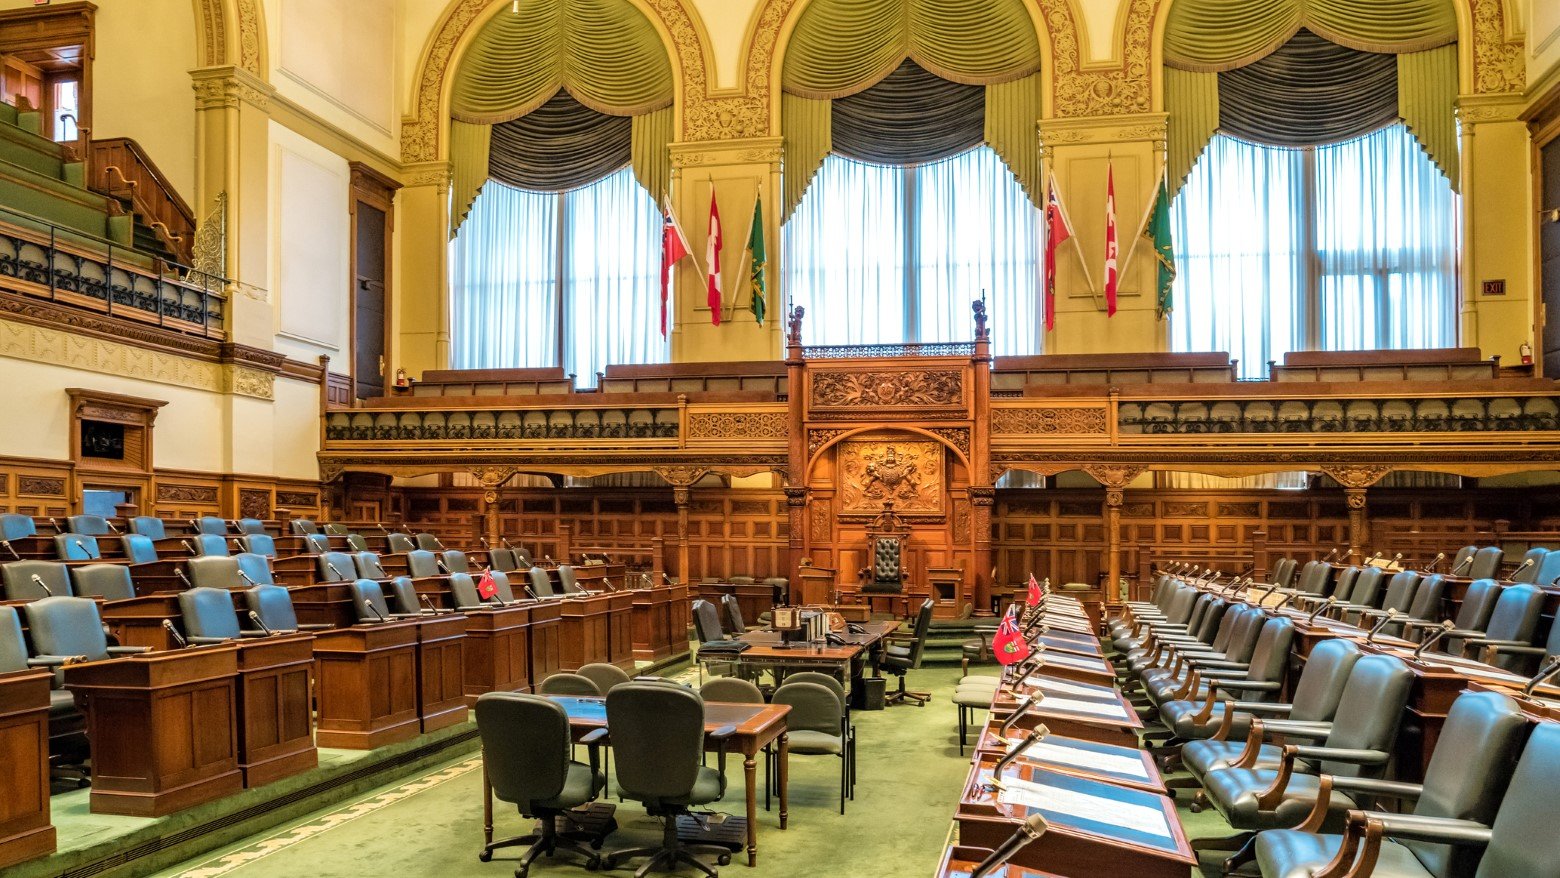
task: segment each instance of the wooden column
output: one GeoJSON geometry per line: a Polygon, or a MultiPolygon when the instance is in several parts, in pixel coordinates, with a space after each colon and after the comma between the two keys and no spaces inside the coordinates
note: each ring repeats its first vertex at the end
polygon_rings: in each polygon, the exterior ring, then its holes
{"type": "Polygon", "coordinates": [[[1260,529],[1252,533],[1253,565],[1252,575],[1260,577],[1259,581],[1270,582],[1270,560],[1267,540],[1268,536],[1266,531],[1260,529]]]}
{"type": "Polygon", "coordinates": [[[1391,471],[1391,466],[1373,465],[1348,465],[1323,468],[1323,472],[1344,486],[1349,516],[1348,559],[1350,564],[1358,564],[1363,560],[1365,548],[1369,545],[1369,527],[1366,490],[1391,471]]]}
{"type": "Polygon", "coordinates": [[[1104,592],[1106,604],[1117,604],[1124,598],[1121,587],[1120,522],[1120,510],[1124,500],[1124,490],[1128,484],[1145,470],[1145,466],[1110,464],[1084,467],[1084,471],[1101,483],[1105,488],[1103,515],[1108,544],[1106,558],[1107,580],[1104,592]]]}
{"type": "Polygon", "coordinates": [[[690,559],[688,539],[689,525],[689,508],[691,501],[691,486],[704,477],[709,471],[704,468],[684,466],[658,467],[653,470],[673,487],[673,497],[678,513],[678,545],[679,579],[683,582],[690,582],[690,559]]]}
{"type": "Polygon", "coordinates": [[[789,521],[789,554],[788,565],[790,579],[796,594],[800,594],[800,572],[802,561],[807,555],[807,508],[809,500],[809,490],[804,486],[789,486],[783,489],[786,496],[789,521]]]}
{"type": "Polygon", "coordinates": [[[499,546],[501,537],[501,530],[499,496],[499,488],[511,479],[516,472],[516,468],[497,466],[474,467],[469,471],[479,482],[484,490],[479,531],[489,547],[499,546]]]}
{"type": "Polygon", "coordinates": [[[992,528],[991,523],[995,497],[995,487],[971,487],[969,491],[972,517],[972,536],[974,547],[974,595],[975,613],[978,617],[991,615],[992,581],[990,573],[992,565],[992,528]]]}

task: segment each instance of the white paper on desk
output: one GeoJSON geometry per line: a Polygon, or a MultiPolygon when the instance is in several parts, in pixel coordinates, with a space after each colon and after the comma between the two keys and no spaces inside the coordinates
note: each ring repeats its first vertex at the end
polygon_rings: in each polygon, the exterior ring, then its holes
{"type": "Polygon", "coordinates": [[[1046,649],[1042,651],[1045,664],[1084,670],[1097,670],[1104,672],[1102,661],[1090,657],[1071,654],[1046,649]]]}
{"type": "Polygon", "coordinates": [[[1158,809],[1014,778],[1003,778],[1004,788],[999,795],[999,802],[1053,812],[1163,838],[1174,838],[1162,811],[1158,809]]]}
{"type": "MultiPolygon", "coordinates": [[[[1043,676],[1028,676],[1023,683],[1028,687],[1037,688],[1048,694],[1060,694],[1091,698],[1110,698],[1114,701],[1114,691],[1095,686],[1073,683],[1043,676]]],[[[1048,664],[1052,658],[1048,653],[1045,659],[1048,664]]]]}
{"type": "Polygon", "coordinates": [[[1517,683],[1526,683],[1526,678],[1506,673],[1492,666],[1469,660],[1460,660],[1455,657],[1447,656],[1422,654],[1416,661],[1432,667],[1442,667],[1463,670],[1482,678],[1517,683]]]}
{"type": "MultiPolygon", "coordinates": [[[[1151,779],[1141,758],[1130,757],[1078,749],[1041,740],[1027,747],[1019,760],[1037,763],[1087,769],[1146,780],[1151,779]]],[[[1023,744],[1022,739],[1010,743],[1008,749],[1010,753],[1023,744]]]]}
{"type": "Polygon", "coordinates": [[[1119,720],[1123,720],[1127,717],[1119,704],[1112,702],[1105,702],[1085,701],[1074,699],[1053,697],[1045,699],[1040,705],[1040,709],[1052,709],[1069,712],[1090,714],[1119,720]]]}

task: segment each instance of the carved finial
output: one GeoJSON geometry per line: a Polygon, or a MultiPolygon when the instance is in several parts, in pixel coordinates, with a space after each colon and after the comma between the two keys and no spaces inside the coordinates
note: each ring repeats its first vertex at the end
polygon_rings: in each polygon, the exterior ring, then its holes
{"type": "Polygon", "coordinates": [[[799,347],[802,343],[801,327],[805,311],[803,306],[797,305],[792,308],[788,319],[789,325],[788,343],[799,347]]]}
{"type": "Polygon", "coordinates": [[[972,304],[972,309],[974,313],[975,327],[975,336],[977,340],[982,340],[988,338],[987,317],[986,306],[984,298],[975,300],[972,304]]]}

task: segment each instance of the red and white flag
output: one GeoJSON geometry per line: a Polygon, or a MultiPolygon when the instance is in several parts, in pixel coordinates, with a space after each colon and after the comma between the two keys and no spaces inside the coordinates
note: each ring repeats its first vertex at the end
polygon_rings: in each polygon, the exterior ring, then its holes
{"type": "Polygon", "coordinates": [[[1003,666],[1008,666],[1027,659],[1032,651],[1019,628],[1014,613],[1010,611],[1004,617],[993,638],[993,651],[998,662],[1003,666]]]}
{"type": "Polygon", "coordinates": [[[492,572],[491,568],[485,568],[482,575],[476,585],[478,595],[481,599],[486,600],[490,599],[497,595],[498,591],[496,582],[492,572]]]}
{"type": "Polygon", "coordinates": [[[676,264],[692,254],[686,237],[667,206],[663,213],[663,254],[661,272],[661,311],[660,330],[664,338],[667,334],[670,287],[676,264]]]}
{"type": "Polygon", "coordinates": [[[1054,330],[1057,259],[1058,247],[1072,236],[1072,230],[1061,204],[1054,177],[1048,179],[1048,192],[1046,210],[1046,224],[1047,236],[1044,257],[1043,304],[1045,328],[1048,332],[1054,330]]]}
{"type": "Polygon", "coordinates": [[[1113,316],[1117,310],[1118,272],[1118,249],[1115,199],[1114,194],[1113,165],[1108,165],[1107,191],[1104,288],[1108,316],[1113,316]]]}
{"type": "Polygon", "coordinates": [[[1028,581],[1027,605],[1031,607],[1037,607],[1043,602],[1043,593],[1041,587],[1032,573],[1028,581]]]}
{"type": "Polygon", "coordinates": [[[707,245],[707,300],[711,310],[712,324],[719,326],[722,320],[723,291],[722,274],[720,258],[723,246],[722,226],[715,194],[712,188],[707,245]]]}

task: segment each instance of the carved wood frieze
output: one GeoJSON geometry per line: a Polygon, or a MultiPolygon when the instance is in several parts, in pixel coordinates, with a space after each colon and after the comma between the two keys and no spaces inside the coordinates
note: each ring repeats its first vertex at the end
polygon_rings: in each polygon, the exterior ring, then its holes
{"type": "Polygon", "coordinates": [[[840,445],[841,510],[844,515],[875,513],[881,510],[885,501],[893,503],[894,509],[903,514],[938,514],[944,511],[943,448],[938,442],[926,440],[848,440],[840,445]]]}
{"type": "Polygon", "coordinates": [[[1323,472],[1337,481],[1346,488],[1367,488],[1373,485],[1392,471],[1393,467],[1385,465],[1355,465],[1353,466],[1326,466],[1322,468],[1323,472]]]}
{"type": "Polygon", "coordinates": [[[964,386],[962,373],[954,370],[904,371],[820,371],[813,372],[811,379],[811,405],[818,408],[905,407],[955,407],[964,405],[964,386]]]}
{"type": "Polygon", "coordinates": [[[275,504],[280,507],[313,507],[318,505],[318,495],[311,492],[289,491],[276,490],[275,495],[275,504]]]}
{"type": "Polygon", "coordinates": [[[689,440],[738,439],[763,440],[784,440],[788,434],[789,415],[784,411],[762,412],[691,412],[688,417],[688,436],[689,440]]]}
{"type": "Polygon", "coordinates": [[[60,478],[20,475],[18,479],[18,494],[30,496],[45,496],[50,497],[61,496],[65,495],[65,480],[60,478]]]}
{"type": "Polygon", "coordinates": [[[841,429],[809,429],[808,434],[808,445],[809,455],[816,455],[818,451],[835,438],[848,431],[841,429]]]}
{"type": "Polygon", "coordinates": [[[240,517],[262,519],[267,519],[271,517],[271,493],[265,490],[253,489],[241,489],[238,496],[240,517]]]}
{"type": "Polygon", "coordinates": [[[944,439],[953,447],[959,450],[967,459],[970,455],[971,449],[971,434],[969,428],[957,427],[947,427],[943,428],[932,428],[928,431],[944,439]]]}
{"type": "Polygon", "coordinates": [[[993,434],[1007,435],[1106,434],[1109,430],[1107,411],[1103,408],[1079,408],[1027,407],[1023,408],[993,408],[991,415],[991,430],[993,434]]]}
{"type": "Polygon", "coordinates": [[[169,503],[192,503],[214,505],[218,504],[218,491],[217,487],[168,484],[161,484],[157,485],[156,498],[158,502],[169,503]]]}

